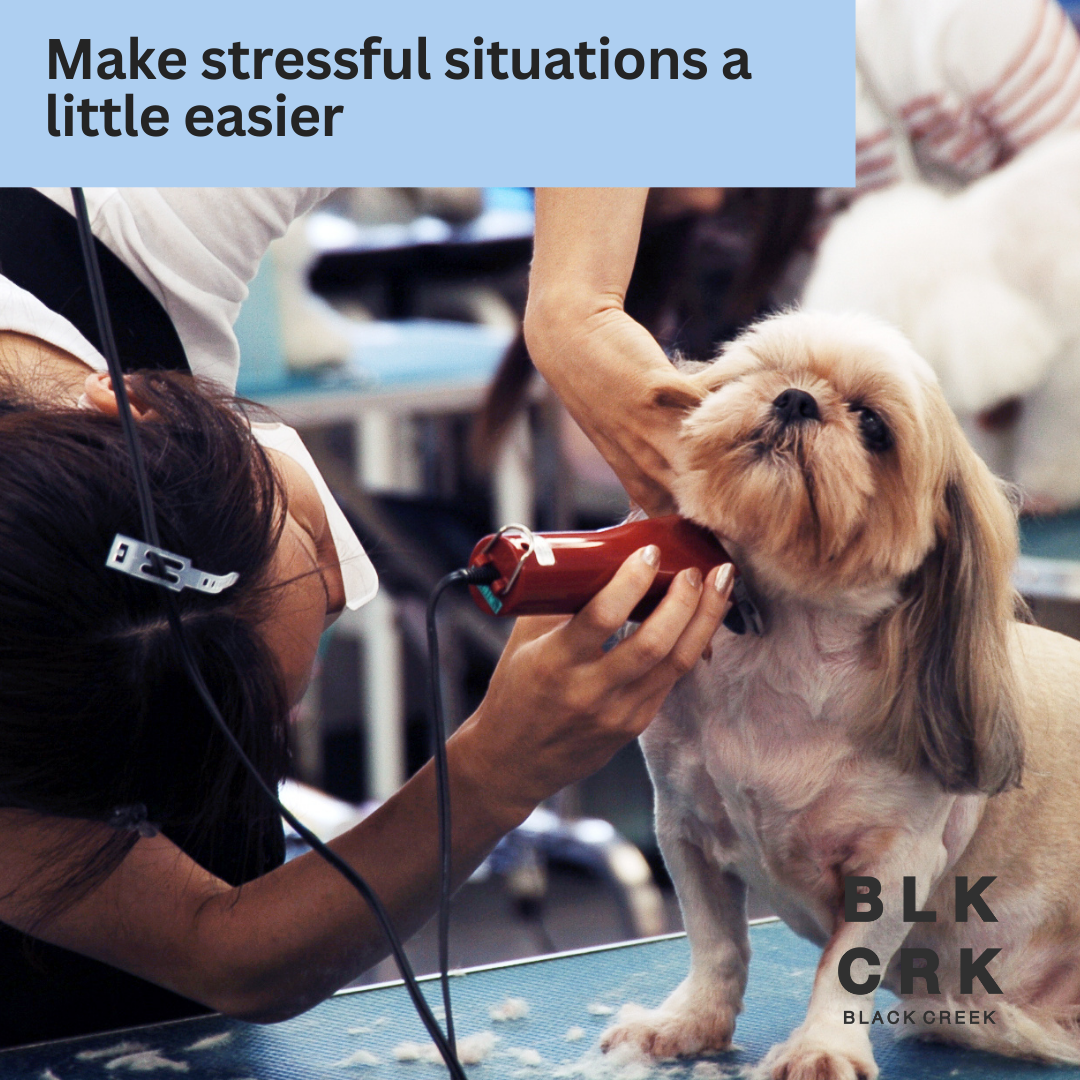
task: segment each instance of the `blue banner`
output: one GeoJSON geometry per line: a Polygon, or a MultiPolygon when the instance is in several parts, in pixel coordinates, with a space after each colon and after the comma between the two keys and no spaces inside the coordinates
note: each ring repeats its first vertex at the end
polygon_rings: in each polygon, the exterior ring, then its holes
{"type": "Polygon", "coordinates": [[[337,0],[272,5],[186,0],[181,4],[122,1],[105,4],[11,4],[5,14],[0,183],[46,185],[295,185],[614,185],[845,186],[853,183],[854,10],[850,0],[666,0],[662,3],[562,0],[526,5],[477,1],[380,4],[337,0]]]}

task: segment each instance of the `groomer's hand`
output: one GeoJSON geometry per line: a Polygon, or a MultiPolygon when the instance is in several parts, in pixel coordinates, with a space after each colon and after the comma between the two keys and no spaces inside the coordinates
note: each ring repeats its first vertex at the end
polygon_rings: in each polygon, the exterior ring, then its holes
{"type": "Polygon", "coordinates": [[[674,368],[653,336],[622,309],[634,264],[648,189],[616,189],[541,189],[537,191],[535,244],[524,330],[531,358],[589,438],[606,458],[635,503],[652,515],[673,511],[671,492],[680,424],[687,411],[701,401],[702,391],[674,368]]]}
{"type": "Polygon", "coordinates": [[[633,554],[611,582],[574,618],[519,618],[481,706],[454,738],[470,743],[468,752],[456,756],[464,768],[487,773],[483,786],[510,817],[525,817],[541,800],[603,766],[615,752],[645,729],[674,683],[699,660],[729,606],[730,566],[711,570],[703,582],[697,569],[678,574],[661,603],[635,632],[605,652],[603,646],[624,623],[648,589],[656,573],[658,552],[651,546],[633,554]]]}
{"type": "Polygon", "coordinates": [[[529,322],[529,349],[535,363],[573,417],[612,468],[634,503],[653,516],[676,511],[671,489],[676,475],[675,460],[683,418],[703,398],[700,389],[671,364],[652,335],[617,306],[599,306],[587,311],[572,305],[540,328],[538,315],[529,322]]]}

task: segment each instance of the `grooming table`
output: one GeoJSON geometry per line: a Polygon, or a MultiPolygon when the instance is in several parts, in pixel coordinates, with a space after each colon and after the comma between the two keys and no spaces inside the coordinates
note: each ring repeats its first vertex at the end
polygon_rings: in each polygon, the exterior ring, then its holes
{"type": "MultiPolygon", "coordinates": [[[[773,919],[751,927],[753,955],[745,1006],[736,1031],[737,1050],[701,1061],[662,1063],[647,1071],[637,1064],[614,1065],[598,1056],[596,1038],[613,1018],[604,1011],[630,1001],[653,1007],[686,975],[690,950],[684,936],[678,935],[477,969],[458,974],[451,980],[458,1038],[491,1031],[497,1039],[484,1063],[468,1067],[470,1075],[487,1080],[525,1080],[553,1076],[599,1080],[642,1080],[654,1076],[668,1080],[712,1080],[741,1076],[802,1020],[820,952],[773,919]],[[488,1011],[510,997],[525,999],[530,1010],[524,1019],[493,1022],[488,1011]],[[585,1033],[573,1042],[565,1038],[573,1026],[585,1033]]],[[[374,1080],[422,1080],[447,1074],[441,1065],[396,1061],[392,1051],[406,1041],[428,1041],[400,982],[341,993],[303,1016],[274,1026],[257,1026],[213,1016],[0,1052],[0,1076],[5,1080],[107,1080],[150,1071],[157,1080],[183,1075],[193,1080],[346,1080],[351,1076],[374,1080]],[[365,1060],[343,1064],[360,1051],[365,1060]]],[[[873,1027],[872,1036],[883,1080],[1025,1080],[1080,1077],[1080,1069],[1054,1069],[963,1050],[896,1040],[890,1030],[873,1027]]],[[[433,1006],[440,1000],[437,980],[425,979],[423,988],[433,1006]]],[[[879,993],[877,1003],[883,1014],[896,1003],[891,994],[879,993]]]]}

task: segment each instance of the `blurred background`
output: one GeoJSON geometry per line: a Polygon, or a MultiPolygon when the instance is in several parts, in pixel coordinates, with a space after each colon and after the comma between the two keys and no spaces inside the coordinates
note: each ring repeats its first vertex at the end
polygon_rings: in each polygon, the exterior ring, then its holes
{"type": "MultiPolygon", "coordinates": [[[[656,189],[651,192],[626,308],[673,353],[708,360],[748,321],[794,302],[868,310],[900,325],[937,369],[953,405],[991,466],[1021,486],[1023,550],[1016,579],[1040,622],[1080,637],[1080,391],[1080,287],[1080,99],[1080,0],[1064,7],[1041,0],[893,0],[859,4],[855,189],[656,189]],[[1025,319],[1017,339],[990,326],[978,305],[953,300],[961,278],[993,301],[991,317],[1014,303],[1025,319]],[[998,377],[991,345],[1008,340],[1006,374],[998,377]]],[[[523,189],[344,189],[294,226],[265,259],[237,325],[242,351],[240,392],[298,428],[380,572],[380,596],[360,612],[345,614],[323,639],[317,677],[293,719],[294,776],[285,793],[296,812],[325,837],[341,832],[393,791],[430,756],[425,608],[429,591],[446,572],[464,564],[479,537],[510,521],[541,529],[599,528],[619,522],[629,507],[618,481],[532,369],[520,332],[532,243],[533,192],[523,189]]],[[[631,745],[600,773],[558,796],[503,842],[454,900],[451,964],[468,966],[678,930],[679,912],[653,838],[650,785],[639,750],[631,745]]],[[[442,679],[451,729],[479,703],[510,627],[450,593],[441,606],[442,679]]],[[[437,966],[430,926],[409,944],[418,972],[437,966]]],[[[381,965],[365,981],[395,977],[381,965]]]]}

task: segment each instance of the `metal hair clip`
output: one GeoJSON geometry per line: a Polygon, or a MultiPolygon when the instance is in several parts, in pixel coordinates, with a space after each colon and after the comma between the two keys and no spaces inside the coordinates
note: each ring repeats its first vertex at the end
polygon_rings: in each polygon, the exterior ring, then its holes
{"type": "Polygon", "coordinates": [[[197,569],[192,566],[190,559],[118,533],[114,538],[105,566],[178,592],[187,587],[208,594],[216,594],[234,584],[240,577],[234,571],[224,575],[215,575],[197,569]]]}

